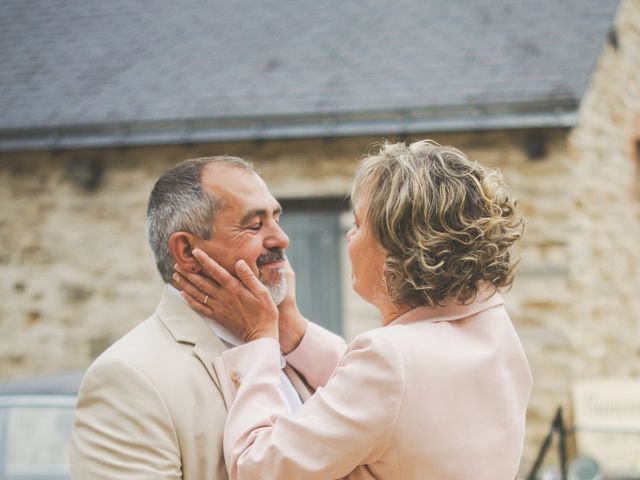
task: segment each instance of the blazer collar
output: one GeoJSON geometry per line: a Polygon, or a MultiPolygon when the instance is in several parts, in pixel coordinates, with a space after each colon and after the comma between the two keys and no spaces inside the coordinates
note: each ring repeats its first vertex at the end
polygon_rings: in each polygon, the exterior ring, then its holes
{"type": "Polygon", "coordinates": [[[193,351],[206,369],[214,383],[220,390],[220,384],[213,366],[213,360],[227,349],[226,345],[214,334],[202,318],[183,301],[165,287],[159,304],[156,310],[156,314],[177,342],[193,345],[193,351]]]}
{"type": "Polygon", "coordinates": [[[393,321],[389,323],[389,325],[405,323],[409,323],[420,320],[424,320],[432,322],[452,321],[459,320],[504,303],[502,296],[498,293],[492,294],[487,290],[480,290],[477,297],[472,303],[464,305],[452,303],[434,308],[430,307],[417,307],[400,316],[393,321]]]}

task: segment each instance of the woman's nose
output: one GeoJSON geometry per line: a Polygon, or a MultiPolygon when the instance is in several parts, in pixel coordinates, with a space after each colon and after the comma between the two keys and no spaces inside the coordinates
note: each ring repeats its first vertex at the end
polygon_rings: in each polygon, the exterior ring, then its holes
{"type": "Polygon", "coordinates": [[[355,232],[355,227],[353,227],[347,231],[346,236],[347,241],[350,241],[351,239],[351,238],[355,232]]]}

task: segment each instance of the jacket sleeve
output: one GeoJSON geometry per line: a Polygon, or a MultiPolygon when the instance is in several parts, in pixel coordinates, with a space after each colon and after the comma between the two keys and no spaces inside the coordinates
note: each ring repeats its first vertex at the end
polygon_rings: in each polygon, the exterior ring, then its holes
{"type": "Polygon", "coordinates": [[[223,382],[223,389],[230,390],[225,396],[231,402],[224,435],[225,456],[231,479],[334,479],[346,476],[358,466],[376,461],[387,450],[395,428],[402,397],[404,381],[404,370],[401,357],[384,337],[372,338],[361,335],[350,347],[340,362],[332,378],[311,397],[294,416],[287,416],[286,405],[279,391],[279,345],[274,339],[260,339],[227,351],[215,362],[219,377],[232,380],[223,382]]]}
{"type": "Polygon", "coordinates": [[[110,360],[95,364],[89,369],[82,383],[76,408],[70,451],[71,478],[79,480],[107,479],[111,480],[172,479],[182,478],[180,456],[176,434],[166,406],[153,384],[142,374],[121,362],[110,360]]]}
{"type": "Polygon", "coordinates": [[[296,349],[286,355],[285,359],[291,365],[302,375],[310,386],[314,389],[325,385],[347,349],[347,345],[341,337],[313,323],[308,321],[306,330],[302,340],[296,349]]]}

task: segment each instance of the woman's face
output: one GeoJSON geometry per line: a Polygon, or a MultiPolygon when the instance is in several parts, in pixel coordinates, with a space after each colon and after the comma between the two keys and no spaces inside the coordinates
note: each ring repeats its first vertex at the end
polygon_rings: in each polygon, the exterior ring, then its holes
{"type": "Polygon", "coordinates": [[[352,271],[352,284],[355,291],[367,302],[377,305],[386,295],[383,285],[383,275],[386,253],[373,237],[369,225],[365,222],[366,210],[368,202],[366,197],[360,197],[354,209],[354,225],[347,234],[348,250],[352,271]]]}

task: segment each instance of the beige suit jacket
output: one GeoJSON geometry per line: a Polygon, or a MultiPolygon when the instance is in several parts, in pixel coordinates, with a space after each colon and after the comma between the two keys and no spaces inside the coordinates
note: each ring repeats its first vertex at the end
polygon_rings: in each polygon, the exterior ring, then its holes
{"type": "MultiPolygon", "coordinates": [[[[223,456],[222,437],[227,412],[212,361],[227,348],[213,333],[203,319],[178,297],[166,288],[154,314],[105,351],[89,368],[81,384],[72,436],[70,457],[72,479],[77,480],[107,479],[114,480],[162,479],[220,480],[228,478],[223,456]]],[[[292,379],[293,386],[300,387],[300,379],[292,379]]]]}
{"type": "Polygon", "coordinates": [[[230,408],[225,433],[225,452],[232,479],[331,479],[342,478],[405,480],[512,480],[516,477],[523,444],[526,408],[531,388],[531,375],[522,346],[498,295],[469,305],[433,309],[416,307],[387,326],[370,331],[356,338],[342,355],[345,346],[334,336],[310,323],[300,346],[286,358],[318,390],[295,415],[289,416],[278,390],[278,343],[272,339],[261,339],[224,352],[215,362],[223,391],[230,408]]]}

